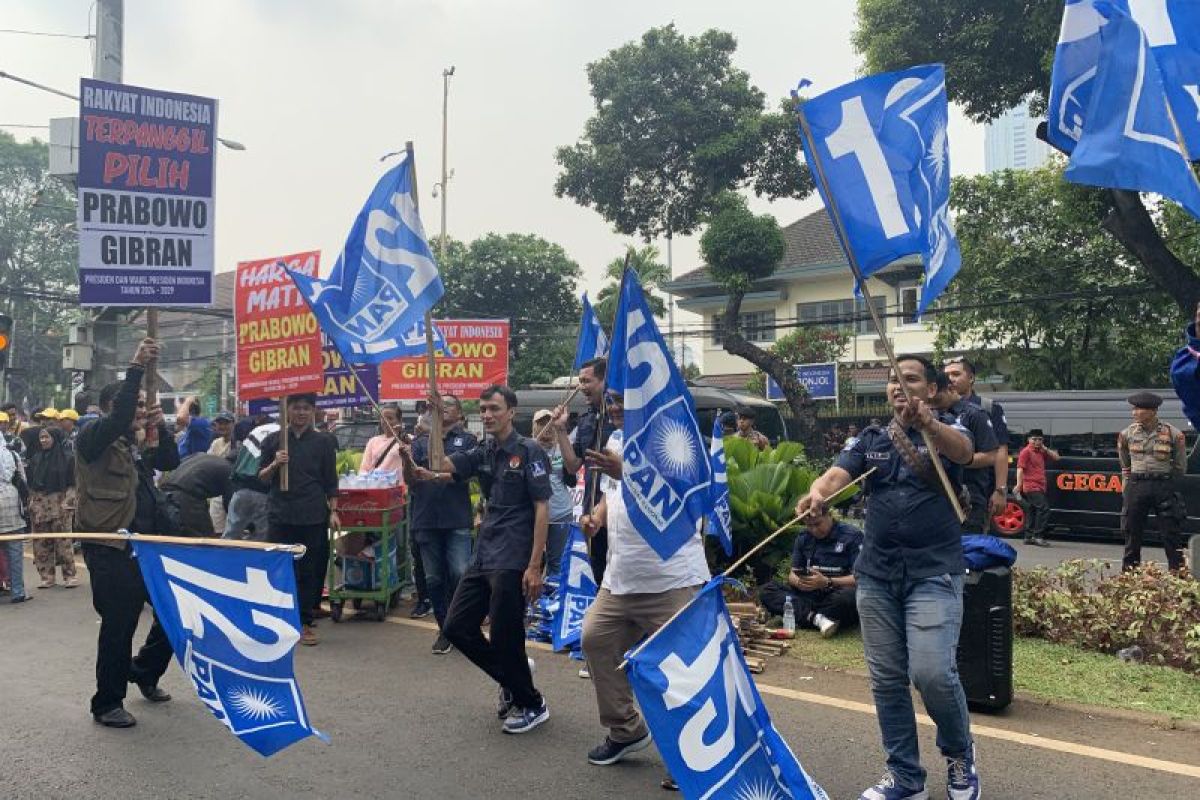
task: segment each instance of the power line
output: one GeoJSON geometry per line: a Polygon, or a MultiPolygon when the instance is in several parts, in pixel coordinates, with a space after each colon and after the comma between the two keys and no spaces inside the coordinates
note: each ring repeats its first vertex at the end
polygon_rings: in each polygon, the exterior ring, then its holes
{"type": "Polygon", "coordinates": [[[40,37],[61,38],[90,40],[96,37],[91,34],[80,35],[57,32],[36,31],[16,29],[0,29],[0,34],[6,34],[36,36],[40,37]]]}

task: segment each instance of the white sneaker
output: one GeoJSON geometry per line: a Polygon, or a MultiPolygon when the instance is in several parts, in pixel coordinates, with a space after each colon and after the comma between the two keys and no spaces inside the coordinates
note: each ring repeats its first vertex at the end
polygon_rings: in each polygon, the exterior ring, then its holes
{"type": "Polygon", "coordinates": [[[814,616],[813,621],[818,628],[822,637],[828,639],[835,635],[839,628],[839,623],[824,616],[818,613],[814,616]]]}
{"type": "Polygon", "coordinates": [[[588,667],[585,664],[578,672],[578,677],[582,679],[591,679],[591,675],[588,667]]]}

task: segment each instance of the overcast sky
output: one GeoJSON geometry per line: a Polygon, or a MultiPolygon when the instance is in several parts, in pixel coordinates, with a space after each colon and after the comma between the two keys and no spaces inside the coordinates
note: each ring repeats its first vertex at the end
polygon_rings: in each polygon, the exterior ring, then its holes
{"type": "MultiPolygon", "coordinates": [[[[246,144],[246,152],[218,152],[216,247],[218,271],[232,269],[237,261],[320,248],[328,270],[364,198],[384,169],[378,158],[414,140],[426,229],[436,233],[439,207],[429,193],[440,175],[441,71],[452,64],[458,69],[451,83],[449,157],[455,175],[450,184],[449,233],[467,240],[492,231],[534,233],[561,244],[585,271],[585,289],[598,290],[604,264],[621,253],[625,243],[596,212],[554,195],[554,147],[576,141],[592,111],[584,66],[651,27],[673,22],[688,36],[712,27],[733,31],[740,45],[734,60],[774,102],[807,76],[818,93],[855,78],[860,63],[849,42],[854,23],[853,1],[606,0],[598,3],[581,0],[173,0],[126,0],[124,82],[218,98],[220,135],[246,144]]],[[[92,69],[90,41],[0,34],[0,69],[71,92],[92,69]]],[[[88,32],[90,0],[0,0],[0,28],[76,33],[88,32]]],[[[0,79],[0,124],[45,124],[49,117],[77,115],[73,102],[0,79]]],[[[956,174],[975,174],[983,168],[983,131],[955,113],[950,132],[952,168],[956,174]]],[[[753,204],[786,224],[818,206],[812,201],[753,204]]],[[[674,243],[675,275],[698,266],[698,246],[694,239],[674,243]]],[[[20,139],[47,136],[45,130],[5,128],[20,139]]]]}

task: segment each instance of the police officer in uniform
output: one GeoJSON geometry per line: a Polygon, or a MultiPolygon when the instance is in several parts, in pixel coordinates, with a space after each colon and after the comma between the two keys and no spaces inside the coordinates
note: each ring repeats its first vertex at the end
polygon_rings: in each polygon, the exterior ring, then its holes
{"type": "Polygon", "coordinates": [[[943,372],[937,376],[937,393],[930,404],[933,408],[953,416],[957,423],[969,431],[974,441],[975,453],[970,469],[963,470],[963,484],[959,494],[960,501],[967,515],[962,524],[962,534],[979,534],[987,532],[990,481],[992,474],[991,466],[1000,446],[995,434],[991,416],[979,406],[969,402],[958,394],[947,374],[943,372]]]}
{"type": "MultiPolygon", "coordinates": [[[[500,685],[500,700],[497,710],[505,733],[527,733],[550,718],[546,702],[533,683],[531,662],[526,658],[524,618],[526,603],[540,598],[543,580],[543,558],[547,540],[551,491],[548,457],[535,440],[519,435],[512,426],[518,399],[508,386],[491,385],[480,393],[480,410],[486,434],[491,434],[485,445],[443,457],[441,469],[464,481],[476,475],[487,502],[473,559],[457,585],[441,633],[470,660],[500,685]],[[483,635],[480,628],[485,617],[490,617],[490,638],[483,635]]],[[[418,467],[413,471],[419,480],[432,478],[428,471],[418,467]]],[[[441,397],[432,398],[436,413],[444,413],[441,397]]]]}
{"type": "Polygon", "coordinates": [[[1148,515],[1153,512],[1157,517],[1169,568],[1176,571],[1183,566],[1181,531],[1182,522],[1186,515],[1186,507],[1179,489],[1179,480],[1186,471],[1186,457],[1184,434],[1176,428],[1158,419],[1157,412],[1163,401],[1160,396],[1151,392],[1140,392],[1128,397],[1134,422],[1118,434],[1118,450],[1124,482],[1121,522],[1125,543],[1122,568],[1131,569],[1140,565],[1142,537],[1148,515]]]}
{"type": "Polygon", "coordinates": [[[790,575],[786,587],[773,581],[762,586],[759,594],[760,602],[772,614],[783,615],[787,596],[791,596],[798,627],[818,628],[824,638],[832,637],[840,629],[855,625],[858,621],[853,570],[854,564],[862,548],[863,535],[860,529],[843,521],[836,521],[826,508],[819,514],[810,515],[806,521],[806,532],[800,534],[794,543],[790,575]]]}
{"type": "Polygon", "coordinates": [[[977,800],[980,795],[966,699],[957,670],[955,655],[963,611],[964,564],[960,524],[930,460],[938,457],[952,481],[961,479],[962,465],[971,463],[975,449],[969,432],[950,415],[932,410],[929,404],[937,392],[937,369],[922,356],[901,355],[886,387],[894,417],[884,425],[871,425],[815,482],[797,506],[797,513],[820,512],[830,496],[874,467],[866,482],[867,510],[863,549],[854,567],[863,644],[888,766],[883,778],[862,793],[859,800],[916,800],[927,796],[909,680],[916,686],[937,728],[937,742],[947,764],[948,796],[954,800],[977,800]],[[929,453],[922,434],[927,434],[936,452],[929,453]]]}

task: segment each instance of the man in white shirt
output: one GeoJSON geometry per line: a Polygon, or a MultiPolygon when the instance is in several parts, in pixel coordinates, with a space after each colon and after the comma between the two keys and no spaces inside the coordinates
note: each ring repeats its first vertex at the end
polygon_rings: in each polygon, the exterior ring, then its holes
{"type": "Polygon", "coordinates": [[[585,617],[581,643],[596,692],[600,721],[609,731],[603,743],[588,752],[590,764],[609,765],[650,745],[651,735],[636,704],[624,670],[617,669],[628,649],[666,623],[681,608],[688,603],[710,576],[699,532],[666,561],[662,560],[633,526],[626,510],[621,485],[623,433],[623,397],[610,391],[607,399],[614,430],[603,452],[588,451],[588,463],[605,474],[601,484],[604,496],[590,514],[581,517],[581,526],[588,535],[603,526],[608,526],[608,562],[598,596],[585,617]]]}

